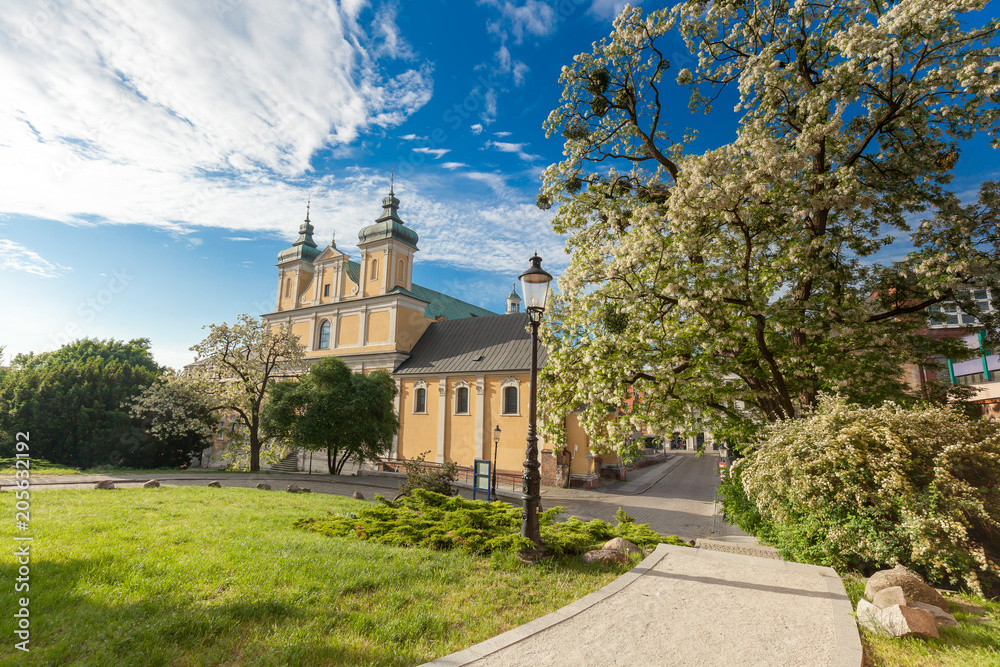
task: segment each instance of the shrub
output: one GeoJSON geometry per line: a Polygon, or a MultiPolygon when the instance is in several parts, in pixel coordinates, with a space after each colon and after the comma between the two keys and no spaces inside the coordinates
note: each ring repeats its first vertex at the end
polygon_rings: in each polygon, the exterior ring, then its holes
{"type": "MultiPolygon", "coordinates": [[[[758,449],[736,468],[733,484],[741,484],[760,516],[757,534],[796,560],[865,571],[901,563],[939,584],[961,583],[981,593],[983,583],[992,587],[1000,570],[1000,428],[991,422],[970,420],[953,408],[936,406],[902,407],[890,402],[874,409],[848,405],[844,399],[824,397],[815,412],[805,417],[768,426],[758,449]]],[[[742,519],[751,524],[754,512],[744,508],[742,519]]]]}
{"type": "Polygon", "coordinates": [[[452,461],[446,462],[439,467],[427,468],[423,467],[427,451],[406,461],[407,477],[399,486],[401,495],[411,495],[415,489],[423,489],[450,497],[455,492],[450,484],[457,480],[458,465],[452,461]]]}
{"type": "MultiPolygon", "coordinates": [[[[484,555],[517,553],[533,546],[529,539],[521,536],[521,508],[502,502],[471,501],[457,496],[451,497],[421,489],[414,489],[411,496],[391,502],[377,495],[376,502],[355,513],[317,518],[296,520],[294,526],[331,536],[353,538],[402,547],[426,547],[438,549],[457,549],[471,553],[484,555]]],[[[659,543],[684,544],[678,538],[661,536],[642,524],[636,524],[621,512],[617,528],[601,520],[586,522],[573,518],[558,524],[555,519],[565,508],[555,507],[540,514],[540,530],[545,551],[554,556],[581,554],[614,537],[620,536],[642,547],[654,546],[659,543]]]]}

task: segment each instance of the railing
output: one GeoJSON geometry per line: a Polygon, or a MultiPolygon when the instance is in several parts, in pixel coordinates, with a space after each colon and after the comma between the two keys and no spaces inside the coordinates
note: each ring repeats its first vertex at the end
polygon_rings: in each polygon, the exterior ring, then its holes
{"type": "MultiPolygon", "coordinates": [[[[522,487],[522,477],[520,473],[496,471],[496,490],[510,490],[516,492],[520,491],[522,487]]],[[[386,471],[405,472],[409,466],[414,465],[413,462],[403,459],[382,458],[378,463],[380,470],[386,471]]],[[[469,466],[457,466],[457,475],[455,481],[473,484],[474,469],[469,466]]],[[[424,470],[434,470],[443,467],[440,463],[423,461],[419,466],[424,470]]]]}

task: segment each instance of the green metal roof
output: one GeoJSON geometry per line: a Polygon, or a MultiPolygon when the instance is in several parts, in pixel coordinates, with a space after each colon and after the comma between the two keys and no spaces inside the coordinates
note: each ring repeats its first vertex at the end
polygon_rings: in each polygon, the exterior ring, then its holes
{"type": "Polygon", "coordinates": [[[413,283],[412,290],[407,290],[397,286],[388,293],[399,293],[413,297],[429,303],[425,311],[425,316],[431,318],[444,317],[450,320],[472,317],[487,317],[497,314],[493,312],[419,285],[413,283]]]}
{"type": "Polygon", "coordinates": [[[345,270],[349,278],[356,284],[360,285],[360,265],[358,262],[348,261],[345,266],[345,270]]]}
{"type": "Polygon", "coordinates": [[[416,249],[418,240],[418,236],[416,232],[406,226],[398,215],[397,211],[400,201],[391,190],[388,196],[383,199],[383,213],[373,224],[363,228],[359,233],[359,245],[390,238],[400,241],[416,249]]]}

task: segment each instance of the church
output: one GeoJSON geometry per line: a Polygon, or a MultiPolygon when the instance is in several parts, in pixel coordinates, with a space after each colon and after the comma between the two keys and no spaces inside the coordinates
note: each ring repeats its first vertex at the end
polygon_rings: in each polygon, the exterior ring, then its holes
{"type": "MultiPolygon", "coordinates": [[[[475,459],[495,459],[498,471],[519,474],[525,457],[530,381],[530,337],[527,317],[515,288],[506,299],[506,313],[498,314],[414,283],[414,257],[418,249],[418,234],[399,217],[400,202],[392,188],[382,202],[382,214],[359,231],[357,262],[335,246],[335,240],[321,250],[315,242],[308,211],[295,243],[278,254],[278,292],[274,311],[262,317],[271,324],[288,323],[305,346],[307,363],[332,355],[340,358],[355,372],[390,369],[398,387],[395,408],[401,423],[389,457],[393,459],[410,459],[428,451],[426,461],[453,462],[470,468],[475,459]],[[500,442],[494,447],[495,428],[500,427],[500,442]]],[[[591,488],[597,485],[601,461],[591,454],[587,435],[572,414],[565,419],[567,449],[557,458],[546,445],[540,446],[543,484],[566,483],[591,488]]],[[[545,350],[539,349],[539,365],[544,364],[545,350]]]]}

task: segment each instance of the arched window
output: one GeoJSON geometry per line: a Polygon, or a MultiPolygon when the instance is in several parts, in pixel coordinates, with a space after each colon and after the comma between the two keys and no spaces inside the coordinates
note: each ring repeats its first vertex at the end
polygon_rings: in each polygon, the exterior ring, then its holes
{"type": "Polygon", "coordinates": [[[370,264],[371,268],[370,273],[370,280],[376,280],[378,277],[378,261],[376,258],[372,258],[370,264]]]}
{"type": "Polygon", "coordinates": [[[286,298],[290,296],[291,286],[291,282],[290,278],[286,278],[285,281],[285,293],[284,295],[286,298]]]}
{"type": "Polygon", "coordinates": [[[469,414],[469,388],[466,386],[461,386],[456,389],[455,398],[455,414],[469,414]]]}
{"type": "Polygon", "coordinates": [[[519,390],[517,386],[507,386],[503,388],[503,409],[502,414],[507,415],[515,415],[519,414],[519,390]]]}
{"type": "Polygon", "coordinates": [[[414,395],[413,412],[416,413],[426,413],[426,389],[423,387],[418,387],[415,391],[414,395]]]}
{"type": "Polygon", "coordinates": [[[405,283],[405,265],[404,261],[401,257],[398,261],[398,266],[396,274],[396,278],[397,282],[401,282],[405,283]]]}
{"type": "Polygon", "coordinates": [[[325,320],[320,327],[318,349],[329,349],[330,345],[330,335],[331,325],[329,320],[325,320]]]}

